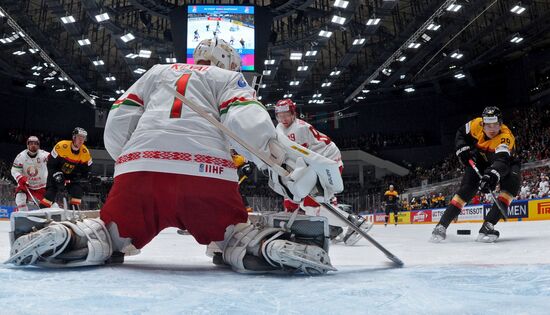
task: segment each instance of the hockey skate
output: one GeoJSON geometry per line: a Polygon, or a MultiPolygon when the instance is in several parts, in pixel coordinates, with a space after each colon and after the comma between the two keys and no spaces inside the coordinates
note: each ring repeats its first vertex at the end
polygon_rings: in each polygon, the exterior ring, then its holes
{"type": "Polygon", "coordinates": [[[476,240],[478,242],[492,243],[496,241],[499,237],[500,235],[499,231],[495,230],[493,224],[489,222],[484,222],[484,223],[479,231],[479,234],[476,240]]]}
{"type": "Polygon", "coordinates": [[[432,233],[432,235],[429,242],[438,243],[446,239],[446,229],[443,225],[439,224],[437,224],[432,233]]]}
{"type": "MultiPolygon", "coordinates": [[[[342,240],[347,246],[352,246],[356,244],[362,237],[362,235],[355,231],[349,226],[342,240]]],[[[364,232],[367,233],[372,229],[373,223],[368,221],[365,219],[352,215],[347,218],[352,222],[364,232]]]]}
{"type": "Polygon", "coordinates": [[[69,234],[70,230],[65,226],[55,222],[44,228],[30,233],[17,238],[12,245],[9,258],[5,263],[7,264],[12,263],[16,265],[26,265],[33,264],[40,259],[47,260],[48,257],[54,257],[64,250],[67,246],[70,240],[69,234]]]}
{"type": "Polygon", "coordinates": [[[301,244],[286,240],[280,239],[277,239],[270,241],[262,246],[262,253],[271,265],[279,265],[285,269],[290,267],[309,275],[319,275],[327,273],[329,271],[336,271],[336,269],[332,266],[327,252],[318,246],[301,244]]]}

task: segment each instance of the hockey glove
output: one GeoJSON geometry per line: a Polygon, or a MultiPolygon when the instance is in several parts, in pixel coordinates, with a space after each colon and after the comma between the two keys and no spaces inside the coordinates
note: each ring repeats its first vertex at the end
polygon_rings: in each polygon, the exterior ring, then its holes
{"type": "Polygon", "coordinates": [[[500,174],[495,169],[489,168],[485,170],[484,174],[481,179],[479,187],[479,190],[483,193],[488,193],[494,190],[500,179],[500,174]]]}
{"type": "Polygon", "coordinates": [[[469,160],[474,158],[474,156],[469,146],[463,146],[457,150],[455,154],[456,154],[462,164],[466,166],[469,165],[469,160]]]}
{"type": "Polygon", "coordinates": [[[61,172],[57,172],[53,174],[52,177],[55,183],[59,185],[64,185],[65,177],[64,179],[64,174],[61,172]]]}
{"type": "Polygon", "coordinates": [[[28,182],[28,178],[25,176],[23,176],[19,178],[18,182],[18,186],[20,187],[24,187],[28,185],[27,180],[28,182]]]}

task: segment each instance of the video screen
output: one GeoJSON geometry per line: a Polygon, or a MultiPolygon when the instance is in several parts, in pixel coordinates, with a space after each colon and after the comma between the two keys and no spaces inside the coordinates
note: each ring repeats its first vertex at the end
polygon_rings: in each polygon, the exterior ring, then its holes
{"type": "Polygon", "coordinates": [[[188,5],[187,35],[187,42],[186,63],[193,64],[193,52],[198,43],[204,39],[219,38],[223,39],[239,52],[242,60],[242,71],[251,71],[255,70],[254,64],[255,50],[255,31],[254,10],[254,6],[213,5],[188,5]]]}

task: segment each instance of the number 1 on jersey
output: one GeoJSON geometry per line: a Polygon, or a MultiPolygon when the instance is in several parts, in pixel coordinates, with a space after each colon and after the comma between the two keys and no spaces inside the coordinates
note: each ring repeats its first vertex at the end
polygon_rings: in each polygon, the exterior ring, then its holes
{"type": "MultiPolygon", "coordinates": [[[[191,73],[185,73],[180,77],[176,83],[176,88],[177,92],[183,95],[185,95],[186,90],[191,73]]],[[[182,109],[182,105],[183,105],[182,101],[176,97],[174,99],[170,114],[170,118],[181,118],[182,109]]]]}

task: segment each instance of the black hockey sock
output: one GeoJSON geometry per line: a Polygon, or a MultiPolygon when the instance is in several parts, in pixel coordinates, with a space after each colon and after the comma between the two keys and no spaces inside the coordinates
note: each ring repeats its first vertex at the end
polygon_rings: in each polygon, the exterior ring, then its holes
{"type": "MultiPolygon", "coordinates": [[[[502,218],[502,214],[500,212],[496,203],[493,203],[492,207],[491,208],[486,217],[485,221],[492,223],[493,225],[497,224],[500,219],[502,218]]],[[[499,202],[501,201],[496,201],[499,202]]]]}
{"type": "Polygon", "coordinates": [[[386,215],[385,218],[385,223],[387,224],[389,220],[389,215],[386,215]]]}
{"type": "Polygon", "coordinates": [[[439,222],[439,224],[440,224],[446,228],[450,225],[451,221],[457,217],[460,213],[461,209],[450,203],[444,212],[439,222]]]}

